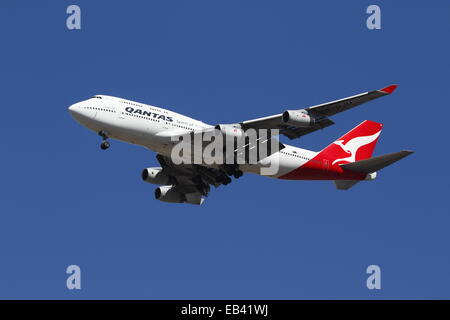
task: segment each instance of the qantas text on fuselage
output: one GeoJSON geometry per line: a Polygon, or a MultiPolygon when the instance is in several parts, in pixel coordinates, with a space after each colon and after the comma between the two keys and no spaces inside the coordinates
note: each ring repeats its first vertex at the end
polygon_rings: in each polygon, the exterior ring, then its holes
{"type": "Polygon", "coordinates": [[[254,173],[280,179],[299,180],[333,180],[338,189],[345,190],[350,188],[360,181],[375,179],[377,171],[399,160],[413,152],[405,150],[372,158],[372,154],[382,129],[382,124],[372,121],[366,120],[319,152],[312,151],[281,143],[278,139],[278,135],[284,135],[290,139],[294,139],[334,124],[330,117],[366,102],[390,94],[397,88],[395,84],[379,90],[375,90],[318,105],[295,110],[285,110],[280,114],[229,124],[210,125],[169,110],[124,99],[105,95],[98,95],[70,106],[69,111],[73,118],[82,125],[99,134],[102,138],[101,149],[109,149],[109,138],[143,146],[156,152],[160,167],[145,168],[142,172],[142,180],[160,186],[155,189],[155,198],[164,202],[201,204],[210,191],[211,186],[217,187],[228,184],[232,181],[231,177],[238,178],[245,173],[254,173]],[[185,139],[212,134],[215,138],[222,137],[226,142],[233,141],[232,148],[214,149],[212,153],[216,157],[222,151],[221,158],[228,161],[177,162],[174,158],[174,152],[180,145],[180,137],[184,137],[183,143],[194,147],[189,149],[193,154],[186,153],[186,145],[181,153],[183,158],[195,156],[196,150],[202,153],[202,160],[207,150],[212,150],[202,141],[199,148],[194,140],[185,139]],[[257,149],[255,161],[250,161],[248,155],[257,149]],[[275,164],[277,169],[264,173],[264,169],[275,164]],[[251,131],[256,132],[252,141],[246,133],[251,131]],[[269,132],[265,135],[260,133],[264,131],[269,132]]]}

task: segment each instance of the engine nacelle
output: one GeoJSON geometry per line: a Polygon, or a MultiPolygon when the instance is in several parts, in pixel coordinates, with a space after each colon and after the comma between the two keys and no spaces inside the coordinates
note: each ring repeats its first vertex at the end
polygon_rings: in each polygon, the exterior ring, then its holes
{"type": "Polygon", "coordinates": [[[151,167],[143,170],[141,176],[144,181],[150,183],[160,185],[166,185],[170,184],[170,176],[169,176],[164,172],[163,171],[161,167],[151,167]]]}
{"type": "Polygon", "coordinates": [[[185,194],[185,202],[188,203],[197,205],[201,205],[203,203],[204,199],[202,195],[203,194],[197,193],[199,192],[195,192],[193,193],[189,193],[185,194]]]}
{"type": "Polygon", "coordinates": [[[177,203],[181,203],[185,201],[185,195],[181,193],[174,189],[174,187],[170,185],[165,185],[167,186],[162,186],[155,189],[155,197],[156,199],[164,202],[177,203]]]}
{"type": "Polygon", "coordinates": [[[283,123],[291,125],[297,127],[308,127],[314,125],[315,121],[315,119],[309,115],[307,111],[305,110],[298,111],[296,110],[288,110],[284,112],[283,111],[282,118],[283,123]]]}
{"type": "Polygon", "coordinates": [[[216,130],[220,130],[223,135],[226,136],[232,137],[239,138],[243,137],[245,135],[244,131],[239,124],[218,124],[220,125],[216,125],[215,128],[216,130]]]}
{"type": "Polygon", "coordinates": [[[174,187],[175,186],[168,185],[162,186],[155,189],[155,198],[160,201],[172,203],[186,203],[198,205],[202,204],[204,200],[203,195],[197,192],[184,194],[177,191],[174,187]]]}

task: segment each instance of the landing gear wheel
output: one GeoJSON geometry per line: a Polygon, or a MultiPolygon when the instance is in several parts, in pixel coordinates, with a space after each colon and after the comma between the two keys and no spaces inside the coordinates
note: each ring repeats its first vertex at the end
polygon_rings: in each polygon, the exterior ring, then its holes
{"type": "Polygon", "coordinates": [[[106,141],[108,137],[107,134],[107,132],[103,130],[102,130],[98,132],[98,135],[102,137],[102,142],[100,146],[102,150],[106,150],[107,149],[110,147],[110,144],[106,141]]]}
{"type": "Polygon", "coordinates": [[[100,146],[102,150],[105,150],[109,148],[110,146],[109,142],[105,141],[103,141],[100,146]]]}
{"type": "Polygon", "coordinates": [[[226,175],[224,175],[222,176],[217,179],[219,183],[224,184],[222,185],[227,185],[231,182],[232,182],[231,178],[230,178],[226,175]]]}
{"type": "Polygon", "coordinates": [[[98,132],[98,135],[102,137],[103,140],[106,140],[108,137],[106,131],[102,130],[98,132]]]}
{"type": "Polygon", "coordinates": [[[243,175],[243,172],[240,170],[236,170],[238,171],[235,171],[233,175],[234,177],[234,178],[238,179],[239,178],[243,175]]]}

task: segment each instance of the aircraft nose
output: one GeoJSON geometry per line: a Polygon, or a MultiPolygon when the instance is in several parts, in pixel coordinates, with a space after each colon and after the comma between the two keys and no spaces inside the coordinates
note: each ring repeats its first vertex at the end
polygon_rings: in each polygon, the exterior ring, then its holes
{"type": "Polygon", "coordinates": [[[68,111],[71,117],[78,122],[84,125],[89,122],[95,118],[95,112],[86,105],[85,101],[81,101],[71,105],[68,107],[68,111]]]}
{"type": "Polygon", "coordinates": [[[72,104],[74,105],[69,106],[68,110],[71,115],[72,113],[72,116],[75,112],[76,114],[79,108],[78,104],[72,104]]]}
{"type": "Polygon", "coordinates": [[[81,104],[82,103],[76,103],[70,106],[69,105],[68,111],[71,116],[78,122],[82,122],[83,121],[87,118],[89,118],[81,104]]]}

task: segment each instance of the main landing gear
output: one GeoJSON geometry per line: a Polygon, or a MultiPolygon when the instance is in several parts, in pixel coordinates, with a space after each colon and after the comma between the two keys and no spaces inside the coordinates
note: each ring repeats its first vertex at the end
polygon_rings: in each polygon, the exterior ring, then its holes
{"type": "Polygon", "coordinates": [[[234,178],[238,179],[239,178],[243,175],[243,172],[240,170],[236,170],[233,174],[234,178]]]}
{"type": "Polygon", "coordinates": [[[100,148],[103,150],[105,150],[109,148],[110,146],[109,142],[107,140],[108,137],[105,131],[103,130],[102,130],[98,133],[102,138],[102,143],[100,144],[100,148]]]}
{"type": "Polygon", "coordinates": [[[219,183],[220,181],[223,185],[227,185],[232,182],[231,178],[226,175],[222,175],[219,179],[219,183]]]}
{"type": "Polygon", "coordinates": [[[233,164],[235,165],[229,164],[231,165],[225,165],[225,171],[228,176],[232,176],[237,179],[240,178],[243,174],[242,170],[239,169],[239,165],[233,164]]]}
{"type": "Polygon", "coordinates": [[[224,168],[224,174],[218,178],[218,182],[219,182],[225,185],[228,185],[233,180],[229,177],[233,176],[236,179],[240,178],[243,174],[242,170],[240,170],[238,165],[226,165],[224,168]]]}

